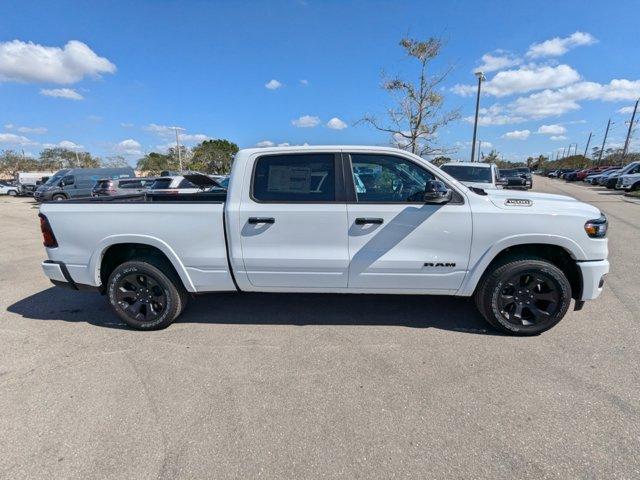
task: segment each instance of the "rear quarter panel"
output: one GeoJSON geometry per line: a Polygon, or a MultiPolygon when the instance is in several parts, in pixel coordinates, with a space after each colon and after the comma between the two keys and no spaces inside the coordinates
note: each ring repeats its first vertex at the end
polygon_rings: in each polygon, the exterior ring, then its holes
{"type": "Polygon", "coordinates": [[[231,290],[235,289],[228,267],[224,234],[223,217],[224,204],[220,203],[107,203],[90,202],[82,203],[59,202],[42,204],[41,211],[48,218],[58,242],[58,248],[47,249],[48,259],[65,262],[75,283],[100,286],[100,265],[104,252],[112,245],[123,243],[139,243],[153,246],[161,250],[170,260],[180,276],[187,290],[193,292],[231,290]]]}

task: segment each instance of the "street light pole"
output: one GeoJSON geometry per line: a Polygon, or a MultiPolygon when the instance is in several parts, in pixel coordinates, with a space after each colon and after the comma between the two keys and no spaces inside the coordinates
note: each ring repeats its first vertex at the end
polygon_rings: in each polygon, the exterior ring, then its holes
{"type": "Polygon", "coordinates": [[[476,105],[474,125],[472,145],[471,158],[471,162],[474,162],[476,142],[479,107],[481,88],[481,83],[485,78],[483,72],[479,71],[474,73],[478,79],[478,85],[477,92],[476,105]]]}
{"type": "Polygon", "coordinates": [[[611,122],[609,118],[607,125],[601,149],[599,153],[599,156],[597,164],[600,165],[606,142],[611,122]]]}
{"type": "Polygon", "coordinates": [[[174,127],[176,138],[176,146],[179,162],[179,169],[182,174],[183,168],[181,154],[180,148],[178,131],[178,127],[174,127]]]}
{"type": "Polygon", "coordinates": [[[584,155],[585,161],[587,158],[587,154],[589,146],[592,136],[592,132],[590,132],[589,135],[586,145],[584,153],[583,157],[584,155]]]}
{"type": "Polygon", "coordinates": [[[636,102],[634,108],[631,119],[629,124],[629,128],[627,134],[624,146],[622,157],[623,160],[628,150],[628,148],[632,132],[634,122],[636,113],[638,106],[639,101],[640,103],[640,97],[636,102]]]}

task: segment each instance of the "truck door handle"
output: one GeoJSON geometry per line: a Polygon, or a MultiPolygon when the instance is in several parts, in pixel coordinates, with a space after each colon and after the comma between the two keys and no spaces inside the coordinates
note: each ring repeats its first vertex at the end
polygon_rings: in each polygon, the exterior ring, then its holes
{"type": "Polygon", "coordinates": [[[260,224],[262,223],[271,224],[275,223],[275,219],[272,217],[249,217],[248,222],[250,224],[260,224]]]}
{"type": "Polygon", "coordinates": [[[359,217],[361,218],[356,218],[355,223],[356,225],[375,224],[382,224],[384,219],[380,218],[365,218],[359,217]]]}

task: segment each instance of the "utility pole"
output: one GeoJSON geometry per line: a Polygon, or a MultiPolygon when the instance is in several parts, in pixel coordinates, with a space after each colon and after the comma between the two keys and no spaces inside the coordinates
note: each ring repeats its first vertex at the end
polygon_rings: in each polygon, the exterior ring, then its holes
{"type": "Polygon", "coordinates": [[[597,164],[600,165],[606,142],[611,122],[609,118],[607,125],[601,149],[599,153],[599,156],[597,164]]]}
{"type": "Polygon", "coordinates": [[[79,169],[80,165],[80,162],[77,150],[77,146],[75,149],[74,147],[74,151],[76,159],[76,165],[79,169]]]}
{"type": "Polygon", "coordinates": [[[634,108],[628,130],[626,138],[622,155],[622,160],[626,156],[631,136],[635,118],[636,113],[638,106],[639,101],[640,103],[640,97],[636,102],[634,108]]]}
{"type": "Polygon", "coordinates": [[[179,162],[179,168],[181,174],[183,170],[183,168],[181,154],[180,148],[178,131],[178,127],[174,127],[175,132],[176,136],[176,146],[179,162]]]}
{"type": "Polygon", "coordinates": [[[592,132],[590,132],[589,135],[586,145],[584,153],[583,157],[584,155],[585,161],[587,158],[587,154],[589,146],[592,136],[592,132]]]}
{"type": "Polygon", "coordinates": [[[476,102],[476,106],[474,126],[473,135],[471,157],[471,162],[474,162],[476,142],[479,107],[481,88],[481,83],[485,78],[483,72],[479,71],[474,73],[478,79],[478,85],[476,102]]]}

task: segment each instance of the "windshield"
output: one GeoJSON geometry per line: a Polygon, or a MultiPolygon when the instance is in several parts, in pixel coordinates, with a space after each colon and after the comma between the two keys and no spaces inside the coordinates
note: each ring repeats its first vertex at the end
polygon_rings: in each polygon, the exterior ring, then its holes
{"type": "Polygon", "coordinates": [[[44,184],[45,185],[52,185],[57,184],[60,179],[62,179],[68,170],[63,170],[65,171],[60,171],[55,174],[47,180],[44,184]]]}
{"type": "Polygon", "coordinates": [[[167,179],[161,179],[155,180],[155,182],[151,185],[151,189],[157,190],[158,189],[169,189],[170,186],[173,179],[169,178],[167,179]]]}
{"type": "Polygon", "coordinates": [[[456,179],[463,182],[486,183],[492,183],[491,173],[491,169],[486,167],[467,166],[457,165],[445,165],[440,168],[456,179]]]}

